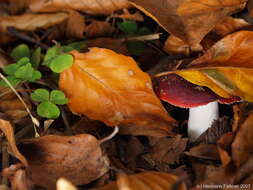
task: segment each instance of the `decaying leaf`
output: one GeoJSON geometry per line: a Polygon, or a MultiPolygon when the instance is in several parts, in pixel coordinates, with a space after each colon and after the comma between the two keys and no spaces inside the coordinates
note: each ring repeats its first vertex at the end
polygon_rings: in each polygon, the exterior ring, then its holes
{"type": "Polygon", "coordinates": [[[33,31],[40,28],[44,28],[44,29],[54,25],[57,24],[61,23],[63,21],[68,18],[68,14],[64,13],[48,14],[32,14],[29,13],[18,16],[1,16],[0,19],[0,33],[2,32],[6,32],[8,26],[9,27],[15,27],[16,29],[28,31],[33,31]]]}
{"type": "Polygon", "coordinates": [[[28,164],[26,158],[21,154],[17,148],[15,139],[14,132],[13,128],[9,121],[8,121],[1,119],[0,120],[0,129],[5,135],[8,141],[9,147],[9,148],[11,152],[16,158],[20,160],[23,165],[28,166],[28,164]]]}
{"type": "Polygon", "coordinates": [[[76,11],[71,11],[67,20],[65,31],[67,37],[71,37],[78,38],[82,39],[86,30],[85,20],[83,15],[82,15],[76,11]]]}
{"type": "Polygon", "coordinates": [[[84,54],[73,51],[72,54],[74,57],[74,65],[60,74],[59,86],[65,93],[69,100],[68,106],[73,113],[86,115],[92,119],[103,121],[105,123],[110,126],[119,125],[125,125],[128,127],[124,127],[124,133],[140,135],[162,136],[167,135],[171,132],[172,126],[175,122],[167,113],[162,106],[160,101],[155,95],[152,88],[152,84],[149,76],[140,70],[135,62],[132,58],[119,54],[107,49],[91,48],[89,52],[84,54]]]}
{"type": "Polygon", "coordinates": [[[53,0],[49,1],[45,0],[31,0],[30,5],[30,9],[34,12],[54,12],[71,9],[77,10],[92,14],[110,14],[114,12],[112,11],[118,10],[129,7],[129,5],[128,0],[53,0]]]}
{"type": "Polygon", "coordinates": [[[111,34],[115,29],[109,22],[103,21],[94,21],[89,25],[88,24],[87,29],[86,33],[88,37],[90,37],[105,36],[111,34]]]}
{"type": "MultiPolygon", "coordinates": [[[[172,174],[160,172],[145,172],[137,174],[128,176],[124,174],[119,175],[117,182],[112,182],[109,184],[104,186],[104,187],[93,189],[91,190],[146,190],[150,189],[155,190],[173,190],[172,186],[177,182],[178,178],[172,174]]],[[[185,190],[186,188],[185,184],[183,183],[179,185],[178,190],[185,190]]]]}
{"type": "MultiPolygon", "coordinates": [[[[203,86],[207,87],[221,97],[226,98],[240,97],[242,99],[248,101],[253,101],[253,94],[251,89],[253,84],[252,77],[253,72],[252,68],[253,68],[252,54],[253,50],[251,45],[253,41],[253,32],[247,31],[241,31],[227,36],[215,44],[211,49],[207,51],[205,55],[195,60],[190,64],[190,68],[185,70],[180,70],[173,72],[184,78],[188,81],[199,86],[203,86]]],[[[166,76],[166,73],[157,75],[160,76],[166,76]]]]}
{"type": "Polygon", "coordinates": [[[29,166],[27,170],[31,173],[31,177],[34,183],[41,186],[46,187],[49,189],[54,189],[56,181],[59,177],[64,177],[70,180],[74,185],[86,184],[98,178],[108,171],[108,164],[106,159],[103,155],[98,141],[95,137],[87,134],[83,134],[76,136],[62,136],[50,135],[34,139],[25,140],[19,145],[19,149],[28,161],[29,166]]]}
{"type": "Polygon", "coordinates": [[[220,22],[223,18],[235,12],[240,10],[245,7],[247,0],[227,0],[223,1],[217,0],[210,0],[206,1],[200,0],[159,0],[155,1],[151,0],[131,0],[135,6],[151,17],[155,20],[164,28],[169,32],[188,43],[192,45],[198,44],[208,32],[212,30],[216,24],[220,22]]]}
{"type": "Polygon", "coordinates": [[[252,154],[253,142],[252,144],[253,132],[253,126],[252,128],[253,122],[253,114],[250,114],[249,116],[240,127],[238,131],[232,144],[232,157],[237,167],[239,167],[249,159],[249,158],[252,154]]]}
{"type": "Polygon", "coordinates": [[[149,153],[151,157],[155,162],[159,163],[174,164],[179,161],[180,156],[182,156],[182,155],[185,150],[188,140],[187,138],[182,138],[181,134],[176,136],[171,138],[163,137],[158,138],[156,137],[151,137],[150,140],[151,152],[149,153]]]}
{"type": "Polygon", "coordinates": [[[194,146],[194,147],[190,149],[190,151],[186,153],[189,156],[202,159],[214,160],[218,160],[220,159],[219,156],[218,150],[216,145],[214,144],[201,144],[197,146],[194,146]]]}
{"type": "Polygon", "coordinates": [[[215,32],[219,35],[223,37],[242,28],[249,26],[250,26],[250,23],[249,23],[243,19],[236,18],[230,17],[225,17],[222,22],[216,25],[214,29],[212,30],[215,32]]]}

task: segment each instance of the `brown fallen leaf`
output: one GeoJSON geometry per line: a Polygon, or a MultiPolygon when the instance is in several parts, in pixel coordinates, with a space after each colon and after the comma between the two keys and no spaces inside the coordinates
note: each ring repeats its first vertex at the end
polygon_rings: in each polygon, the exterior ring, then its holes
{"type": "Polygon", "coordinates": [[[248,15],[251,17],[253,17],[253,0],[248,0],[248,4],[247,7],[248,11],[248,15]]]}
{"type": "Polygon", "coordinates": [[[95,48],[91,48],[89,52],[83,54],[76,51],[72,51],[72,55],[74,56],[74,65],[60,74],[59,86],[65,93],[69,100],[68,106],[73,113],[87,115],[89,118],[102,121],[110,126],[121,125],[121,132],[130,134],[141,135],[162,136],[171,135],[172,127],[176,123],[167,113],[153,91],[150,77],[145,73],[140,70],[134,60],[130,57],[119,54],[107,49],[95,48]]]}
{"type": "Polygon", "coordinates": [[[151,149],[150,153],[149,153],[151,157],[155,162],[160,163],[170,164],[174,164],[179,161],[180,158],[185,150],[188,140],[189,139],[184,138],[183,139],[181,135],[177,135],[177,136],[171,138],[163,137],[159,138],[155,137],[150,137],[150,143],[151,149]]]}
{"type": "Polygon", "coordinates": [[[202,159],[215,160],[220,160],[220,159],[217,147],[215,144],[202,144],[195,146],[192,148],[191,148],[189,152],[186,152],[187,155],[193,157],[202,159]]]}
{"type": "Polygon", "coordinates": [[[134,5],[156,21],[165,29],[177,37],[192,45],[198,44],[204,37],[207,33],[213,29],[216,24],[220,22],[223,18],[232,14],[244,8],[246,4],[247,0],[227,0],[223,1],[215,0],[210,0],[206,1],[200,0],[159,0],[155,1],[151,0],[130,0],[134,5]]]}
{"type": "Polygon", "coordinates": [[[168,53],[175,54],[179,54],[188,55],[195,52],[201,52],[203,49],[201,45],[199,44],[191,46],[177,37],[173,35],[170,35],[167,39],[164,45],[163,49],[168,53]]]}
{"type": "Polygon", "coordinates": [[[223,37],[244,27],[250,26],[250,23],[249,23],[243,19],[236,18],[230,17],[225,17],[222,22],[217,24],[213,30],[215,32],[219,35],[223,37]]]}
{"type": "Polygon", "coordinates": [[[144,18],[142,14],[138,11],[134,12],[135,13],[131,13],[127,10],[129,9],[123,9],[123,14],[118,14],[116,13],[111,16],[114,18],[118,18],[131,20],[138,21],[144,21],[144,18]]]}
{"type": "Polygon", "coordinates": [[[16,29],[28,31],[33,31],[37,29],[42,28],[44,29],[49,27],[60,23],[66,19],[68,18],[68,14],[64,13],[48,14],[32,14],[28,13],[18,16],[1,16],[0,19],[0,33],[5,32],[6,32],[8,26],[9,27],[15,27],[16,29]]]}
{"type": "Polygon", "coordinates": [[[91,24],[87,26],[87,30],[86,33],[88,37],[94,37],[103,36],[107,36],[112,33],[115,29],[109,22],[103,21],[92,21],[92,23],[91,24]]]}
{"type": "Polygon", "coordinates": [[[13,15],[15,14],[22,13],[20,12],[24,11],[24,9],[28,8],[28,6],[29,0],[8,0],[9,2],[9,6],[11,10],[11,12],[13,15]]]}
{"type": "Polygon", "coordinates": [[[72,38],[77,38],[82,39],[84,37],[84,33],[86,30],[85,20],[84,16],[79,13],[76,11],[70,11],[69,17],[68,18],[66,22],[65,31],[67,37],[69,38],[74,37],[72,38]]]}
{"type": "Polygon", "coordinates": [[[231,155],[231,145],[233,141],[234,137],[234,133],[230,132],[228,133],[227,133],[220,138],[217,143],[217,147],[220,155],[220,159],[222,163],[222,167],[223,165],[224,167],[228,165],[232,160],[231,155]]]}
{"type": "Polygon", "coordinates": [[[91,14],[109,14],[113,13],[113,11],[119,10],[124,8],[128,8],[129,6],[128,0],[53,0],[49,1],[45,0],[31,0],[29,5],[30,9],[34,12],[56,12],[64,10],[72,9],[85,12],[91,14]]]}
{"type": "Polygon", "coordinates": [[[46,187],[49,189],[55,189],[55,185],[56,181],[59,177],[64,177],[72,181],[74,185],[86,184],[100,177],[108,171],[108,164],[106,158],[102,154],[99,142],[96,138],[90,135],[86,134],[75,136],[62,136],[50,135],[41,137],[35,139],[25,140],[19,145],[19,149],[28,161],[29,167],[26,169],[31,173],[31,177],[34,183],[41,186],[46,187]]]}
{"type": "MultiPolygon", "coordinates": [[[[112,182],[107,185],[103,187],[92,189],[93,190],[152,190],[171,190],[173,189],[173,185],[177,182],[178,178],[175,176],[169,173],[159,172],[144,172],[142,173],[136,174],[128,176],[124,174],[120,174],[118,179],[117,182],[112,182]]],[[[181,183],[177,189],[180,190],[186,190],[186,187],[184,183],[181,183]]]]}
{"type": "Polygon", "coordinates": [[[252,129],[253,121],[253,116],[252,112],[249,116],[240,127],[238,131],[232,144],[232,158],[238,168],[244,163],[246,162],[251,155],[252,153],[253,145],[252,141],[253,135],[253,127],[252,129]]]}
{"type": "Polygon", "coordinates": [[[0,129],[5,135],[7,139],[10,151],[16,158],[20,160],[21,163],[27,167],[28,165],[26,158],[20,153],[16,145],[15,137],[14,135],[14,131],[12,126],[10,122],[2,119],[0,119],[0,129]]]}

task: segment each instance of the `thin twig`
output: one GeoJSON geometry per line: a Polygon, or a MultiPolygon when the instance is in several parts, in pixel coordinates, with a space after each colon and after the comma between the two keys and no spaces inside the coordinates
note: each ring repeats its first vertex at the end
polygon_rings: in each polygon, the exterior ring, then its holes
{"type": "Polygon", "coordinates": [[[69,123],[67,119],[67,117],[64,109],[62,108],[60,108],[61,112],[61,115],[66,128],[66,134],[68,135],[72,135],[73,134],[69,123]]]}
{"type": "Polygon", "coordinates": [[[48,46],[47,45],[40,42],[41,41],[36,40],[33,38],[29,36],[24,33],[19,31],[13,27],[7,27],[7,31],[13,35],[13,36],[17,36],[16,37],[28,42],[33,43],[39,46],[44,49],[48,49],[50,47],[48,46]]]}
{"type": "Polygon", "coordinates": [[[127,37],[121,38],[118,40],[125,41],[144,41],[155,40],[160,39],[160,35],[163,33],[157,33],[155,34],[151,34],[147,35],[137,36],[127,37]]]}

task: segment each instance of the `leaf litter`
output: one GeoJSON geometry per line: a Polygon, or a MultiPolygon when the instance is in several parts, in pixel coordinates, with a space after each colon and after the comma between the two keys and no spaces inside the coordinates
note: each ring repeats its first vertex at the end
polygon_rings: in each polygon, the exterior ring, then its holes
{"type": "Polygon", "coordinates": [[[212,0],[161,0],[157,1],[129,0],[113,1],[55,0],[49,1],[41,0],[23,1],[12,0],[0,3],[0,60],[1,72],[12,84],[17,79],[14,91],[6,86],[0,87],[0,116],[2,169],[1,167],[2,188],[8,187],[14,190],[48,189],[67,190],[87,189],[94,190],[163,190],[208,188],[213,189],[251,189],[253,184],[252,129],[253,120],[252,91],[252,0],[228,0],[224,1],[212,0]],[[220,113],[218,118],[194,143],[188,139],[187,129],[188,111],[184,108],[205,104],[215,100],[226,105],[220,105],[220,113]],[[40,123],[40,127],[33,127],[35,121],[40,123]],[[28,74],[18,70],[25,67],[28,74]],[[33,76],[33,72],[39,72],[41,76],[33,76]],[[47,94],[42,95],[36,90],[41,90],[47,94]]]}

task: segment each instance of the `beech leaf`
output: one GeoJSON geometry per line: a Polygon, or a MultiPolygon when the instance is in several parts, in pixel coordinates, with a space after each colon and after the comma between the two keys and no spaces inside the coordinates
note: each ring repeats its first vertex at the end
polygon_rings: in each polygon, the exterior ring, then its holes
{"type": "Polygon", "coordinates": [[[97,139],[91,135],[87,134],[82,134],[77,136],[63,136],[51,135],[40,137],[40,138],[24,140],[19,146],[19,149],[28,161],[29,166],[27,171],[31,172],[31,176],[35,184],[45,187],[48,189],[55,189],[56,180],[61,177],[67,178],[69,180],[75,185],[86,184],[98,178],[108,171],[108,167],[106,159],[102,154],[101,148],[99,143],[97,139]]]}
{"type": "Polygon", "coordinates": [[[30,9],[34,12],[56,12],[61,11],[64,9],[72,9],[92,14],[110,14],[117,10],[123,9],[129,7],[129,3],[128,0],[93,0],[89,1],[85,0],[53,0],[49,1],[45,0],[31,0],[30,3],[30,9]]]}
{"type": "Polygon", "coordinates": [[[60,75],[59,85],[60,89],[64,91],[69,101],[68,105],[73,113],[86,115],[92,119],[102,121],[108,125],[113,126],[122,124],[121,132],[140,135],[168,135],[168,132],[171,132],[172,126],[175,122],[164,109],[161,103],[154,93],[152,88],[152,84],[149,76],[140,70],[134,60],[130,57],[119,54],[107,49],[95,48],[91,48],[89,52],[83,54],[76,51],[71,52],[74,58],[74,64],[63,72],[60,75]]]}
{"type": "Polygon", "coordinates": [[[156,21],[166,30],[174,35],[179,38],[191,45],[195,45],[199,44],[206,34],[212,30],[215,26],[215,25],[219,23],[221,19],[234,13],[244,8],[246,4],[247,0],[209,0],[207,1],[199,0],[141,0],[130,0],[134,5],[156,21]]]}

